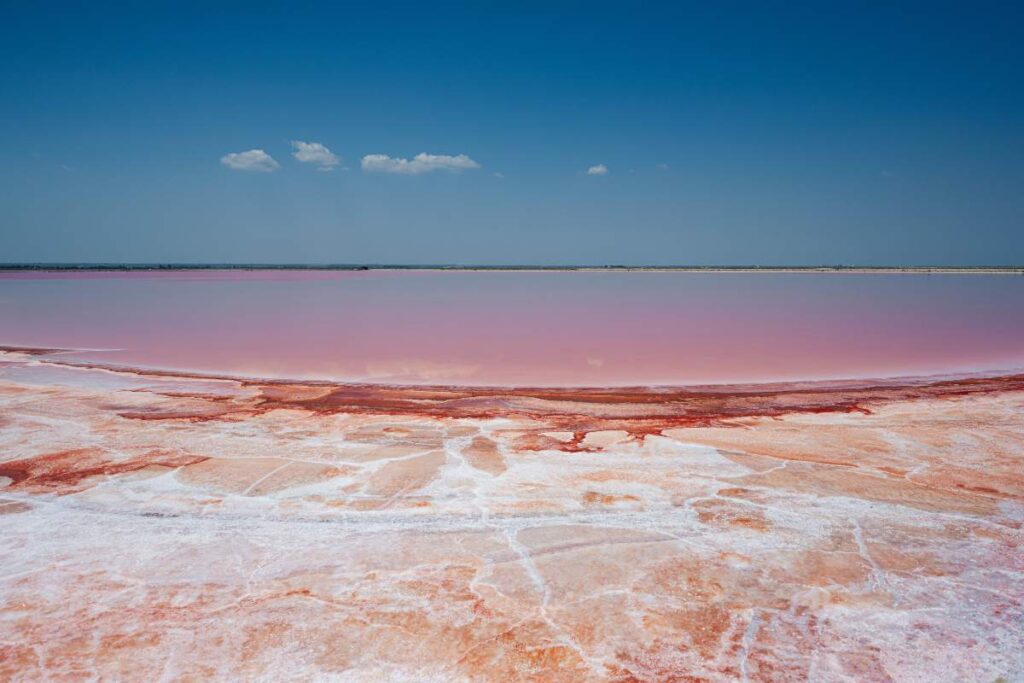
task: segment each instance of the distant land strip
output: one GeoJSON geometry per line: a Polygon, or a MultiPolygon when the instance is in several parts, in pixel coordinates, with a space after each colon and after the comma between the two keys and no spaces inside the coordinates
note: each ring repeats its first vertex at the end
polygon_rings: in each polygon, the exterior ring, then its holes
{"type": "Polygon", "coordinates": [[[12,263],[0,263],[0,271],[181,271],[204,270],[299,270],[322,271],[417,270],[426,271],[491,271],[498,272],[521,271],[612,272],[726,272],[749,273],[767,272],[774,273],[888,273],[933,274],[957,273],[974,274],[1013,274],[1024,275],[1024,265],[962,266],[949,265],[919,266],[827,265],[805,266],[709,265],[704,266],[686,265],[661,266],[649,265],[464,265],[442,264],[296,264],[274,263],[12,263]]]}

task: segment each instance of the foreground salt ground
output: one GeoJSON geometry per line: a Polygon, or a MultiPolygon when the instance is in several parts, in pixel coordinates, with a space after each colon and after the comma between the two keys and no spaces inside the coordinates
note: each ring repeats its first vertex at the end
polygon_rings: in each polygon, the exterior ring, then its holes
{"type": "Polygon", "coordinates": [[[51,356],[6,352],[0,360],[0,680],[675,681],[1012,681],[1024,679],[1024,381],[1019,376],[940,385],[803,387],[680,395],[646,391],[578,392],[382,389],[248,382],[62,366],[51,356]]]}

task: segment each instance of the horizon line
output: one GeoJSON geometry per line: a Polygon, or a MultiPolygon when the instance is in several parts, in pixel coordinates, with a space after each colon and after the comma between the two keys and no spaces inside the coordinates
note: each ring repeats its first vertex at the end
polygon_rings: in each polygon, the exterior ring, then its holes
{"type": "Polygon", "coordinates": [[[568,264],[551,265],[533,264],[450,264],[354,263],[287,263],[233,262],[41,262],[0,263],[0,271],[173,271],[196,270],[335,270],[342,271],[399,270],[502,271],[658,271],[671,272],[730,271],[753,272],[761,271],[812,272],[955,272],[1024,273],[1024,265],[995,264],[991,265],[960,265],[950,264],[916,265],[830,264],[802,265],[767,265],[743,264],[686,265],[568,264]]]}

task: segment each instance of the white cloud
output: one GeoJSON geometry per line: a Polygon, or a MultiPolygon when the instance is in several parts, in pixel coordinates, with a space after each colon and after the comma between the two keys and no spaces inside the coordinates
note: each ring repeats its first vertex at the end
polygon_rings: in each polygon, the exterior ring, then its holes
{"type": "Polygon", "coordinates": [[[260,149],[255,149],[244,152],[230,153],[225,155],[220,158],[221,163],[235,170],[265,172],[271,172],[279,168],[279,164],[268,154],[260,149]]]}
{"type": "Polygon", "coordinates": [[[657,163],[657,168],[665,171],[670,170],[670,168],[669,164],[665,163],[659,163],[658,165],[657,163]]]}
{"type": "Polygon", "coordinates": [[[607,167],[603,164],[599,164],[589,167],[587,170],[587,175],[605,175],[609,172],[607,167]]]}
{"type": "Polygon", "coordinates": [[[300,162],[316,164],[321,171],[330,171],[341,162],[340,158],[330,151],[327,147],[320,143],[316,142],[292,141],[291,143],[294,149],[293,157],[300,162]]]}
{"type": "Polygon", "coordinates": [[[411,160],[400,158],[395,158],[382,154],[371,154],[363,157],[361,164],[364,171],[373,172],[382,172],[402,174],[417,174],[440,170],[456,172],[468,169],[478,169],[481,165],[463,153],[456,156],[420,153],[411,160]]]}

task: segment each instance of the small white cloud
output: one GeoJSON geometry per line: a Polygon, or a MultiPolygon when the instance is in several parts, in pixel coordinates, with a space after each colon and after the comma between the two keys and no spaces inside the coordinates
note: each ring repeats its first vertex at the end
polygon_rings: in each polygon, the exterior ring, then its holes
{"type": "Polygon", "coordinates": [[[470,169],[478,169],[481,165],[463,153],[455,156],[420,153],[411,160],[400,158],[395,158],[382,154],[372,154],[364,156],[361,163],[362,169],[369,172],[382,172],[402,174],[417,174],[440,170],[455,172],[470,169]]]}
{"type": "Polygon", "coordinates": [[[496,172],[493,174],[495,178],[504,179],[505,177],[503,173],[499,172],[496,172]]]}
{"type": "Polygon", "coordinates": [[[589,167],[587,170],[587,175],[605,175],[609,172],[607,167],[603,164],[599,164],[589,167]]]}
{"type": "Polygon", "coordinates": [[[265,172],[271,172],[279,168],[279,164],[268,154],[260,149],[255,149],[244,152],[230,153],[225,155],[220,158],[221,163],[235,170],[265,172]]]}
{"type": "Polygon", "coordinates": [[[291,141],[294,150],[293,157],[300,162],[316,164],[321,171],[330,171],[341,162],[340,158],[329,150],[327,147],[317,142],[291,141]]]}
{"type": "Polygon", "coordinates": [[[669,164],[665,163],[660,163],[656,165],[658,169],[665,171],[669,170],[670,168],[669,164]]]}

